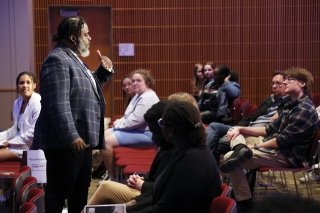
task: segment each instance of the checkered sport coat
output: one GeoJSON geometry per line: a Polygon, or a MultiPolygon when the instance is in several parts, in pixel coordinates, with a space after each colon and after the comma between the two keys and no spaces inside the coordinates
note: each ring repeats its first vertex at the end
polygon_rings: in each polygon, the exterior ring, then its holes
{"type": "Polygon", "coordinates": [[[36,123],[33,143],[31,149],[49,149],[53,150],[62,149],[67,149],[71,148],[71,144],[76,138],[80,137],[93,148],[103,148],[104,144],[103,130],[104,126],[103,123],[105,108],[105,101],[101,89],[101,85],[107,82],[112,74],[101,66],[98,69],[93,75],[96,82],[95,86],[87,71],[85,66],[79,60],[69,48],[62,46],[56,46],[49,54],[42,66],[40,74],[40,93],[42,97],[41,103],[42,107],[39,118],[36,123]]]}

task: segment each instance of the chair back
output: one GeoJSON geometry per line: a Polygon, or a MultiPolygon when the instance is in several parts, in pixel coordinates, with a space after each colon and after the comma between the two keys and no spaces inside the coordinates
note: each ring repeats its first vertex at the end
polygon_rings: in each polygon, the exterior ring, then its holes
{"type": "Polygon", "coordinates": [[[31,202],[27,202],[23,204],[22,204],[19,210],[19,213],[37,213],[37,209],[35,205],[31,202]]]}
{"type": "Polygon", "coordinates": [[[232,187],[224,183],[222,183],[221,186],[222,191],[220,196],[230,197],[231,196],[232,188],[232,187]]]}
{"type": "Polygon", "coordinates": [[[251,115],[257,110],[258,106],[256,104],[250,103],[246,103],[248,104],[244,104],[242,107],[242,117],[247,117],[251,115]]]}
{"type": "Polygon", "coordinates": [[[313,140],[312,143],[309,148],[307,152],[307,157],[304,164],[306,168],[307,167],[310,167],[315,164],[316,164],[316,160],[318,155],[320,154],[320,149],[319,151],[320,145],[319,146],[320,140],[320,128],[318,128],[315,132],[313,136],[313,140]]]}
{"type": "Polygon", "coordinates": [[[36,178],[32,176],[28,176],[23,182],[23,184],[17,195],[16,203],[18,208],[19,208],[21,204],[25,203],[27,201],[27,197],[29,193],[32,188],[36,188],[37,186],[37,178],[36,178]]]}
{"type": "Polygon", "coordinates": [[[13,213],[16,213],[18,209],[17,202],[17,195],[21,188],[23,184],[23,182],[26,178],[31,176],[31,168],[27,166],[22,166],[20,169],[19,173],[17,174],[13,180],[11,185],[12,197],[12,207],[13,213]]]}
{"type": "Polygon", "coordinates": [[[242,107],[243,105],[248,103],[250,101],[246,99],[241,100],[240,98],[236,98],[231,105],[231,115],[233,118],[233,123],[236,124],[241,120],[242,114],[242,107]]]}
{"type": "Polygon", "coordinates": [[[32,202],[37,208],[37,212],[40,213],[45,213],[45,199],[44,201],[45,195],[44,190],[41,188],[32,188],[29,192],[28,196],[27,197],[27,202],[32,202]]]}
{"type": "Polygon", "coordinates": [[[236,201],[228,197],[218,196],[220,197],[216,197],[212,200],[210,208],[210,213],[236,213],[237,211],[236,201]]]}

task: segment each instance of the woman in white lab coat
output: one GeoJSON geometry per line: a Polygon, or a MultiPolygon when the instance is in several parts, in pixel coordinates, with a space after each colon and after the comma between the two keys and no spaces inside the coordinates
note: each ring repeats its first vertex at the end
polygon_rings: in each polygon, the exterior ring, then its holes
{"type": "Polygon", "coordinates": [[[32,143],[34,135],[34,130],[35,124],[40,112],[41,108],[41,102],[40,104],[41,97],[38,93],[34,92],[36,86],[35,77],[33,73],[27,72],[21,72],[18,76],[16,80],[16,84],[17,90],[19,97],[15,100],[13,108],[13,126],[8,129],[4,131],[0,132],[0,161],[15,160],[21,159],[23,151],[28,150],[32,143]]]}

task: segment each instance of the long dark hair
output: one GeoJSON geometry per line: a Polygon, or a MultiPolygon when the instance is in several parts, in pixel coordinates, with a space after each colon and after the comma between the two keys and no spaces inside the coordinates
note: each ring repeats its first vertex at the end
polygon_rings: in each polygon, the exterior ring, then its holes
{"type": "Polygon", "coordinates": [[[200,114],[197,108],[193,104],[183,101],[171,101],[165,109],[162,117],[164,125],[173,128],[175,137],[180,139],[173,141],[174,145],[181,148],[196,147],[205,144],[205,131],[202,123],[201,122],[200,114]]]}

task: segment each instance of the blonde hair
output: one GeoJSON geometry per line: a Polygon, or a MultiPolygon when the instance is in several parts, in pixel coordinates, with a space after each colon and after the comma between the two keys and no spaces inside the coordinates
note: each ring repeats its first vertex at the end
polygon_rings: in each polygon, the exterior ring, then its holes
{"type": "Polygon", "coordinates": [[[184,92],[176,92],[178,93],[171,94],[168,98],[168,100],[179,101],[187,102],[192,104],[193,105],[198,109],[198,105],[194,97],[188,93],[184,92]]]}

